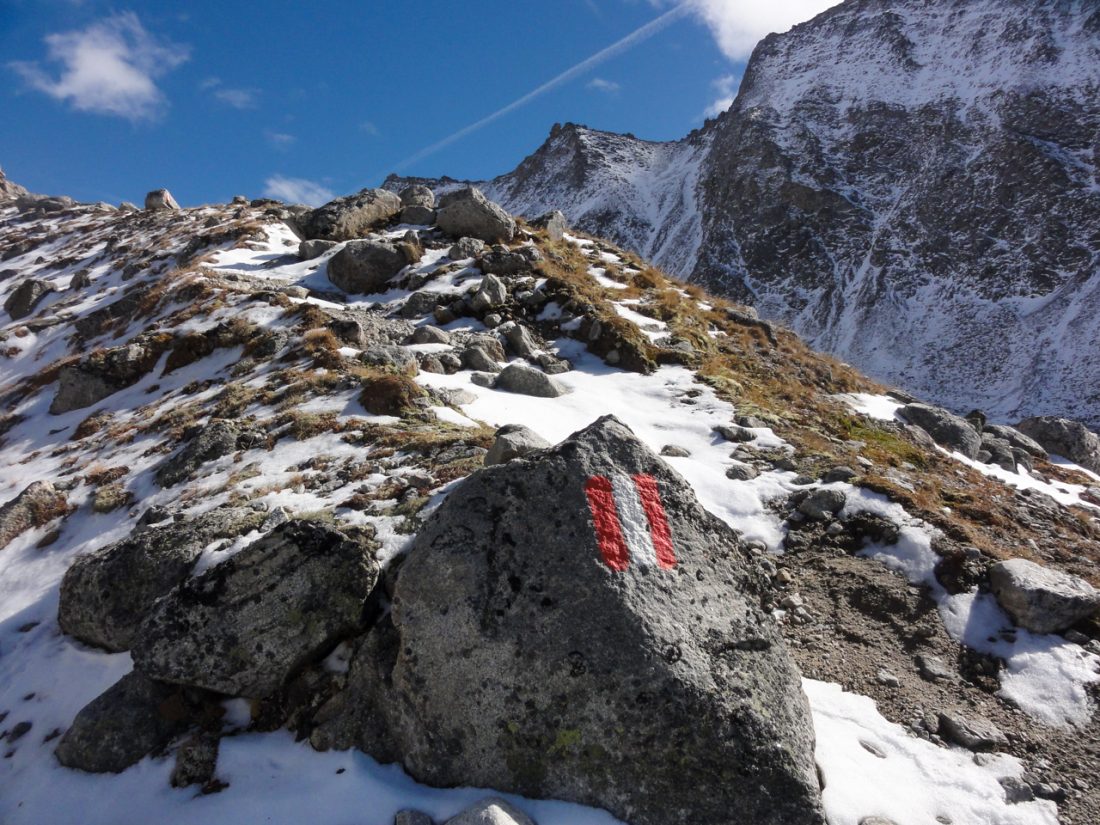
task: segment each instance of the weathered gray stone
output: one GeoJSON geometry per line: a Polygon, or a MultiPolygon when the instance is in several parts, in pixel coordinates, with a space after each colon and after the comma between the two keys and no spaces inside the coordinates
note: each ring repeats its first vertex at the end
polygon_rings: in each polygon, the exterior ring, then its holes
{"type": "Polygon", "coordinates": [[[50,414],[59,414],[90,406],[118,391],[134,384],[151,371],[156,364],[160,354],[155,348],[142,343],[133,342],[123,346],[91,352],[76,364],[64,367],[60,370],[58,389],[49,409],[50,414]]]}
{"type": "Polygon", "coordinates": [[[1046,416],[1026,419],[1016,426],[1018,430],[1035,441],[1047,452],[1061,456],[1095,473],[1100,473],[1100,437],[1079,422],[1068,419],[1046,416]]]}
{"type": "Polygon", "coordinates": [[[725,473],[727,478],[734,480],[748,481],[754,479],[759,475],[759,471],[751,465],[740,462],[737,462],[730,466],[725,473]]]}
{"type": "Polygon", "coordinates": [[[338,245],[336,241],[317,239],[303,241],[299,244],[298,251],[298,257],[302,260],[311,260],[321,256],[338,245]]]}
{"type": "Polygon", "coordinates": [[[380,573],[369,544],[316,521],[288,521],[221,564],[196,577],[189,578],[157,602],[139,630],[132,651],[135,668],[154,679],[198,687],[230,695],[260,698],[270,695],[298,668],[328,651],[336,642],[360,628],[364,605],[380,573]]]}
{"type": "Polygon", "coordinates": [[[486,468],[457,486],[420,531],[396,581],[391,618],[375,627],[353,659],[346,689],[326,711],[311,740],[319,747],[359,746],[381,759],[399,761],[416,780],[439,786],[472,785],[599,806],[636,825],[730,821],[730,817],[757,825],[822,824],[813,754],[813,728],[799,678],[772,618],[760,607],[768,585],[730,527],[700,507],[691,486],[610,416],[534,458],[486,468]],[[627,486],[640,476],[664,507],[671,541],[661,563],[600,553],[589,498],[610,496],[608,478],[627,486]]]}
{"type": "Polygon", "coordinates": [[[945,739],[973,751],[988,751],[1006,748],[1008,744],[1007,738],[991,721],[983,717],[971,714],[964,715],[953,711],[939,712],[939,735],[945,739]]]}
{"type": "Polygon", "coordinates": [[[444,232],[453,237],[460,238],[467,236],[476,238],[488,243],[509,242],[513,239],[516,229],[515,221],[498,205],[488,200],[479,189],[471,187],[446,194],[440,199],[440,207],[437,211],[437,226],[444,232]]]}
{"type": "Polygon", "coordinates": [[[528,358],[537,354],[540,349],[534,337],[526,327],[511,321],[509,325],[502,326],[500,330],[510,351],[523,358],[528,358]]]}
{"type": "Polygon", "coordinates": [[[12,499],[0,506],[0,549],[4,548],[15,538],[28,530],[44,525],[56,518],[67,514],[70,510],[65,494],[55,489],[52,483],[45,481],[37,481],[31,483],[12,499]]]}
{"type": "Polygon", "coordinates": [[[971,424],[964,419],[941,408],[919,403],[910,403],[898,410],[899,414],[908,422],[926,431],[936,443],[951,450],[955,450],[972,459],[976,457],[981,448],[981,437],[971,424]]]}
{"type": "Polygon", "coordinates": [[[159,486],[166,488],[191,478],[203,464],[233,453],[238,449],[242,433],[242,427],[234,421],[215,419],[201,428],[182,448],[163,462],[156,472],[155,479],[159,486]]]}
{"type": "Polygon", "coordinates": [[[401,191],[400,196],[401,203],[403,207],[418,206],[428,208],[434,208],[435,204],[435,197],[431,188],[423,185],[412,185],[401,191]]]}
{"type": "Polygon", "coordinates": [[[533,275],[535,264],[542,260],[542,256],[536,246],[521,246],[513,250],[502,246],[495,246],[489,251],[484,253],[478,261],[478,266],[483,272],[490,273],[506,278],[511,278],[520,275],[533,275]]]}
{"type": "Polygon", "coordinates": [[[369,294],[385,290],[391,278],[400,272],[409,262],[404,252],[389,242],[370,240],[355,240],[349,242],[328,261],[328,279],[344,292],[356,294],[369,294]]]}
{"type": "Polygon", "coordinates": [[[989,570],[990,584],[997,601],[1018,625],[1036,633],[1058,633],[1100,610],[1100,592],[1081,578],[1023,559],[1012,559],[994,564],[989,570]]]}
{"type": "Polygon", "coordinates": [[[660,451],[660,455],[668,457],[690,457],[691,453],[689,449],[676,445],[664,445],[660,451]]]}
{"type": "Polygon", "coordinates": [[[466,347],[461,354],[462,366],[466,369],[482,372],[499,372],[501,367],[497,360],[483,344],[477,343],[466,347]]]}
{"type": "Polygon", "coordinates": [[[453,260],[462,260],[471,258],[475,258],[482,254],[486,248],[485,242],[476,238],[468,237],[462,237],[451,247],[447,256],[453,260]]]}
{"type": "Polygon", "coordinates": [[[497,430],[494,442],[485,457],[485,466],[504,463],[514,458],[521,457],[533,451],[550,447],[550,443],[529,428],[523,425],[513,424],[504,426],[497,430]]]}
{"type": "Polygon", "coordinates": [[[1010,472],[1016,472],[1017,458],[1017,452],[1007,440],[995,436],[989,432],[983,432],[981,436],[981,448],[979,452],[979,460],[982,460],[983,453],[986,457],[984,463],[996,465],[1010,472]]]}
{"type": "Polygon", "coordinates": [[[549,398],[555,398],[570,392],[569,388],[537,368],[518,362],[507,365],[496,378],[495,388],[519,394],[549,398]]]}
{"type": "Polygon", "coordinates": [[[359,358],[360,362],[369,366],[389,367],[414,376],[418,371],[418,363],[414,352],[397,345],[378,345],[369,348],[360,353],[359,358]]]}
{"type": "Polygon", "coordinates": [[[167,189],[157,189],[147,193],[144,203],[145,209],[150,211],[173,210],[178,210],[181,208],[167,189]]]}
{"type": "Polygon", "coordinates": [[[361,238],[374,227],[397,216],[402,207],[401,199],[394,193],[380,189],[365,189],[355,194],[338,198],[312,211],[299,220],[299,224],[306,238],[339,241],[361,238]]]}
{"type": "Polygon", "coordinates": [[[563,239],[564,235],[568,228],[568,224],[564,215],[561,211],[555,210],[546,213],[530,221],[530,224],[534,227],[544,229],[551,241],[559,241],[563,239]]]}
{"type": "Polygon", "coordinates": [[[14,321],[30,315],[41,301],[54,290],[51,284],[45,280],[34,278],[29,278],[22,281],[16,289],[12,291],[4,303],[4,308],[14,321]]]}
{"type": "Polygon", "coordinates": [[[737,425],[720,425],[713,428],[720,435],[726,440],[737,443],[747,443],[756,440],[756,434],[747,428],[737,425]]]}
{"type": "Polygon", "coordinates": [[[403,318],[412,319],[422,318],[433,313],[441,298],[440,293],[423,290],[412,293],[406,300],[402,306],[399,313],[403,318]]]}
{"type": "Polygon", "coordinates": [[[397,813],[394,820],[394,825],[433,825],[432,819],[426,814],[420,811],[412,810],[402,810],[397,813]]]}
{"type": "Polygon", "coordinates": [[[171,740],[188,728],[186,705],[178,686],[159,684],[136,672],[131,672],[81,710],[57,745],[56,755],[61,765],[94,773],[121,772],[151,753],[167,746],[171,740]],[[164,708],[170,702],[174,705],[173,712],[165,712],[164,708]]]}
{"type": "Polygon", "coordinates": [[[61,583],[58,618],[62,631],[86,643],[117,652],[129,649],[140,625],[156,600],[170,591],[187,577],[205,548],[218,539],[232,539],[260,527],[267,514],[247,508],[220,508],[190,519],[136,530],[125,539],[95,552],[78,556],[66,573],[61,583]]]}
{"type": "Polygon", "coordinates": [[[536,825],[532,819],[504,800],[499,798],[488,798],[477,803],[465,811],[447,821],[444,825],[536,825]]]}
{"type": "Polygon", "coordinates": [[[173,787],[186,787],[192,785],[204,785],[214,779],[219,747],[218,737],[206,732],[197,734],[181,744],[176,754],[176,761],[170,781],[173,787]]]}

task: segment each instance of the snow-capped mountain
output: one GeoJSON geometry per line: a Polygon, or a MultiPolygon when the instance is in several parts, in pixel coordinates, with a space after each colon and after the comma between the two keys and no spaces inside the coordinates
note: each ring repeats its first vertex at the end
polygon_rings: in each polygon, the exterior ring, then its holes
{"type": "Polygon", "coordinates": [[[509,208],[524,215],[558,207],[580,227],[612,238],[679,275],[755,305],[763,315],[787,323],[818,347],[837,353],[874,375],[964,411],[978,406],[1006,418],[1045,413],[1070,414],[1095,424],[1100,421],[1100,364],[1094,343],[1100,334],[1100,185],[1097,173],[1100,126],[1100,5],[1082,0],[850,0],[785,34],[768,36],[754,51],[732,108],[681,142],[657,144],[572,126],[555,129],[547,143],[512,172],[485,184],[509,208]]]}

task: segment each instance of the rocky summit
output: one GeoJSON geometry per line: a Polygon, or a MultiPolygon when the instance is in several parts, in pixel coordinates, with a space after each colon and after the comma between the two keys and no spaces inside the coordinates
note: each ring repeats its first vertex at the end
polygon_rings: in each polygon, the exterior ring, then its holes
{"type": "MultiPolygon", "coordinates": [[[[670,277],[640,256],[569,223],[569,201],[543,204],[528,221],[478,187],[363,189],[315,207],[263,199],[190,207],[155,187],[141,208],[31,194],[0,178],[0,456],[8,468],[0,487],[0,823],[89,821],[296,821],[474,825],[663,825],[667,823],[794,825],[1084,825],[1100,821],[1100,574],[1100,438],[1066,411],[1017,421],[992,408],[959,410],[870,379],[747,306],[670,277]]],[[[805,35],[865,4],[849,2],[791,35],[805,35]]],[[[714,125],[677,150],[696,153],[717,140],[714,125]]]]}
{"type": "MultiPolygon", "coordinates": [[[[1091,2],[1000,0],[847,0],[788,32],[768,36],[754,49],[731,108],[678,142],[652,142],[571,124],[554,127],[547,141],[513,171],[477,184],[506,207],[531,219],[559,208],[575,226],[621,244],[684,278],[757,308],[763,317],[788,324],[817,347],[837,354],[879,379],[895,383],[963,413],[978,406],[1011,420],[1037,415],[1067,415],[1100,427],[1100,361],[1093,357],[1100,313],[1096,287],[1100,194],[1095,186],[1100,116],[1100,10],[1091,2]]],[[[460,185],[452,179],[416,180],[440,193],[460,185]]],[[[393,178],[386,185],[400,189],[413,179],[393,178]]]]}

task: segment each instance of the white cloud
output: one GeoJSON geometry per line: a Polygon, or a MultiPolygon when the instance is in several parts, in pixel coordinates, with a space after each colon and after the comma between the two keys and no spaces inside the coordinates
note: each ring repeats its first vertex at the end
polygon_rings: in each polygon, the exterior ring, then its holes
{"type": "Polygon", "coordinates": [[[704,113],[704,118],[714,118],[726,111],[732,104],[735,96],[737,80],[733,75],[725,75],[714,80],[712,85],[717,96],[716,100],[710,104],[704,113]]]}
{"type": "Polygon", "coordinates": [[[597,77],[587,83],[585,88],[609,94],[617,93],[621,88],[620,84],[616,82],[597,77]]]}
{"type": "Polygon", "coordinates": [[[75,110],[120,116],[134,121],[152,119],[163,109],[167,102],[154,80],[186,61],[189,55],[189,47],[156,38],[145,30],[135,13],[121,13],[105,19],[80,30],[51,34],[45,37],[49,60],[61,64],[56,77],[36,62],[17,62],[9,64],[30,87],[56,99],[69,102],[75,110]]]}
{"type": "MultiPolygon", "coordinates": [[[[795,25],[810,19],[829,8],[838,4],[841,0],[685,0],[685,4],[710,28],[720,49],[730,60],[741,61],[747,59],[755,46],[763,37],[772,32],[785,32],[795,25]]],[[[667,5],[669,0],[656,0],[657,5],[667,5]]]]}
{"type": "Polygon", "coordinates": [[[380,135],[380,131],[376,124],[370,121],[363,121],[359,126],[360,131],[372,137],[377,137],[380,135]]]}
{"type": "Polygon", "coordinates": [[[257,104],[258,91],[252,89],[234,88],[219,88],[212,94],[218,101],[237,109],[245,109],[254,108],[257,104]]]}
{"type": "Polygon", "coordinates": [[[280,150],[287,149],[295,143],[297,139],[294,135],[269,130],[264,133],[266,138],[275,148],[280,150]]]}
{"type": "Polygon", "coordinates": [[[266,196],[276,198],[288,202],[305,204],[311,206],[318,206],[333,199],[334,193],[320,184],[307,179],[286,177],[281,175],[274,175],[266,179],[264,192],[266,196]]]}

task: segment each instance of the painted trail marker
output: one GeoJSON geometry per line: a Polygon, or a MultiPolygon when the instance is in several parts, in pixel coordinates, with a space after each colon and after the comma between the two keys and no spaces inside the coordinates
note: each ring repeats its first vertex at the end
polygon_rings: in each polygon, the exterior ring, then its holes
{"type": "Polygon", "coordinates": [[[625,571],[632,562],[644,567],[675,568],[676,560],[669,526],[655,478],[645,474],[630,476],[618,473],[611,476],[591,476],[585,482],[585,491],[593,518],[598,546],[602,558],[608,567],[617,572],[625,571]]]}

